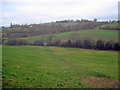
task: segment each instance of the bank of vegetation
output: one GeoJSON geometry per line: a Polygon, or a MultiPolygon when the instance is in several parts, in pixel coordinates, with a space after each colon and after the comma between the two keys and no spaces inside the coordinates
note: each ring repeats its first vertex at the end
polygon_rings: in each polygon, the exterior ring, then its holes
{"type": "MultiPolygon", "coordinates": [[[[89,49],[106,50],[120,50],[120,45],[118,41],[118,36],[116,33],[116,39],[115,39],[111,37],[107,37],[107,33],[109,33],[112,29],[112,31],[119,32],[118,22],[114,21],[107,22],[109,21],[103,22],[97,22],[97,21],[95,18],[94,21],[86,20],[87,19],[82,19],[80,20],[75,20],[77,21],[69,20],[57,21],[52,23],[40,24],[22,25],[15,25],[11,24],[11,26],[7,28],[3,27],[3,32],[2,37],[3,37],[2,41],[3,45],[26,45],[43,46],[52,46],[65,47],[82,48],[89,49]],[[98,34],[96,33],[94,33],[96,28],[99,30],[97,31],[109,30],[109,32],[105,32],[101,34],[100,35],[104,37],[106,34],[106,37],[102,39],[97,37],[98,34]],[[87,35],[82,35],[80,38],[80,34],[76,32],[79,31],[83,31],[83,30],[88,32],[87,35]],[[43,38],[38,38],[32,41],[33,40],[27,40],[27,38],[35,37],[39,37],[40,36],[43,38]],[[95,35],[95,37],[91,37],[89,37],[89,30],[91,30],[92,31],[91,36],[93,33],[93,36],[95,35]],[[58,36],[62,33],[66,33],[65,34],[64,36],[58,36]],[[68,32],[72,33],[70,34],[72,35],[67,35],[68,32]],[[95,41],[95,38],[97,38],[97,39],[95,41]]],[[[111,36],[113,35],[111,32],[111,36]]]]}

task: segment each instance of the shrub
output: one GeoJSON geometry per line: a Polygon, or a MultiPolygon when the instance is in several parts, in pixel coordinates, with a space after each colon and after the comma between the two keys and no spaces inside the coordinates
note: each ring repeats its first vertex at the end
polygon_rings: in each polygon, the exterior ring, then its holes
{"type": "Polygon", "coordinates": [[[44,46],[44,41],[42,40],[37,40],[35,41],[34,41],[33,45],[40,46],[44,46]]]}
{"type": "Polygon", "coordinates": [[[20,39],[16,40],[16,45],[27,45],[29,43],[25,40],[20,39]]]}
{"type": "Polygon", "coordinates": [[[114,44],[114,50],[118,50],[119,52],[120,48],[120,44],[117,42],[115,43],[114,44]]]}
{"type": "Polygon", "coordinates": [[[71,40],[68,40],[66,44],[67,47],[72,47],[72,43],[71,40]]]}
{"type": "Polygon", "coordinates": [[[8,40],[5,44],[8,45],[27,45],[27,41],[26,40],[18,39],[19,40],[13,39],[8,40]]]}
{"type": "Polygon", "coordinates": [[[14,39],[10,39],[12,40],[8,40],[6,43],[6,45],[16,45],[16,40],[14,39]]]}
{"type": "Polygon", "coordinates": [[[105,46],[105,50],[112,50],[113,49],[113,45],[111,41],[110,41],[106,43],[105,46]]]}
{"type": "Polygon", "coordinates": [[[53,46],[60,46],[60,40],[57,40],[53,42],[52,45],[53,46]]]}
{"type": "Polygon", "coordinates": [[[73,47],[80,48],[82,48],[82,45],[80,40],[76,40],[76,41],[73,45],[73,47]]]}
{"type": "Polygon", "coordinates": [[[87,49],[91,49],[92,47],[92,41],[89,39],[84,39],[83,43],[83,47],[87,49]]]}
{"type": "Polygon", "coordinates": [[[105,49],[104,45],[104,41],[100,40],[98,40],[96,44],[96,49],[100,50],[104,50],[105,49]]]}

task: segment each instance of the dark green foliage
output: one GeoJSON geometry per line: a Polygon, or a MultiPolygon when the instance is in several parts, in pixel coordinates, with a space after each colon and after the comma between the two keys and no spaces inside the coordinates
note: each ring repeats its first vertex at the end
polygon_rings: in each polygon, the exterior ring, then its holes
{"type": "Polygon", "coordinates": [[[120,50],[120,44],[116,42],[115,44],[114,42],[114,50],[120,50]]]}
{"type": "Polygon", "coordinates": [[[96,49],[100,50],[104,50],[105,49],[104,45],[104,41],[100,40],[98,40],[96,45],[96,49]]]}
{"type": "Polygon", "coordinates": [[[83,47],[87,49],[91,49],[92,47],[92,43],[90,39],[84,39],[83,43],[83,47]]]}
{"type": "Polygon", "coordinates": [[[0,45],[2,45],[2,39],[0,37],[0,45]]]}
{"type": "Polygon", "coordinates": [[[68,40],[66,44],[68,48],[69,47],[72,47],[72,43],[71,40],[68,40]]]}
{"type": "Polygon", "coordinates": [[[112,50],[113,48],[113,43],[110,41],[106,43],[105,46],[105,50],[112,50]]]}
{"type": "Polygon", "coordinates": [[[53,42],[52,45],[53,46],[60,46],[60,40],[57,40],[53,42]]]}
{"type": "Polygon", "coordinates": [[[66,41],[65,43],[64,41],[61,45],[61,47],[67,47],[66,41]]]}
{"type": "Polygon", "coordinates": [[[16,45],[27,45],[29,43],[27,41],[22,39],[18,39],[17,41],[16,39],[16,45]]]}
{"type": "Polygon", "coordinates": [[[27,45],[29,43],[25,40],[19,39],[18,40],[14,39],[9,39],[11,40],[6,40],[8,41],[4,44],[9,45],[27,45]]]}
{"type": "Polygon", "coordinates": [[[9,40],[6,42],[6,45],[16,45],[16,40],[15,39],[11,40],[13,39],[9,40]]]}
{"type": "Polygon", "coordinates": [[[88,74],[92,75],[90,76],[102,77],[107,77],[104,73],[96,72],[92,71],[94,72],[89,72],[88,70],[88,74]]]}
{"type": "Polygon", "coordinates": [[[44,41],[42,40],[37,40],[35,41],[34,41],[33,45],[38,46],[44,46],[44,41]]]}
{"type": "Polygon", "coordinates": [[[76,41],[73,46],[74,47],[78,48],[82,48],[82,45],[80,40],[76,40],[76,41]]]}
{"type": "Polygon", "coordinates": [[[106,26],[104,27],[99,27],[99,29],[108,30],[120,30],[120,28],[117,27],[119,26],[115,27],[106,26]]]}
{"type": "Polygon", "coordinates": [[[116,42],[109,41],[105,42],[101,40],[96,41],[96,43],[95,45],[95,41],[92,40],[87,38],[81,40],[77,40],[75,41],[69,40],[65,42],[63,42],[60,40],[58,39],[54,40],[52,39],[56,37],[53,37],[49,36],[52,38],[47,39],[47,42],[46,39],[39,39],[34,41],[33,44],[28,42],[25,40],[20,39],[16,40],[12,39],[13,40],[9,40],[4,44],[9,45],[30,45],[41,46],[45,46],[43,45],[48,46],[55,46],[68,47],[83,48],[87,49],[91,49],[106,50],[120,50],[120,44],[116,42]]]}
{"type": "Polygon", "coordinates": [[[46,39],[47,45],[47,46],[51,46],[52,44],[53,35],[49,35],[49,37],[48,35],[46,39]]]}

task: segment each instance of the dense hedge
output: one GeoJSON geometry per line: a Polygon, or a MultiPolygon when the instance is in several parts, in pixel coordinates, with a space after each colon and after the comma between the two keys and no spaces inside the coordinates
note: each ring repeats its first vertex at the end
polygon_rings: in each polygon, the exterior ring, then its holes
{"type": "Polygon", "coordinates": [[[118,50],[119,52],[120,48],[120,44],[117,42],[113,42],[109,41],[105,42],[101,40],[99,40],[94,44],[93,45],[93,41],[90,41],[86,39],[83,41],[77,41],[73,43],[69,40],[67,40],[69,41],[60,45],[63,47],[71,47],[80,48],[91,49],[104,50],[118,50]]]}
{"type": "Polygon", "coordinates": [[[51,41],[53,40],[45,41],[47,40],[36,40],[32,43],[29,43],[25,40],[20,39],[16,40],[12,39],[13,40],[8,40],[6,43],[6,45],[26,45],[41,46],[55,46],[66,47],[81,48],[90,49],[105,50],[115,50],[119,51],[120,49],[120,44],[117,42],[108,41],[106,42],[102,40],[100,40],[96,41],[96,42],[90,39],[77,40],[73,42],[74,41],[69,40],[65,42],[61,42],[60,40],[51,41]]]}
{"type": "Polygon", "coordinates": [[[26,40],[18,39],[19,40],[13,39],[11,39],[7,41],[6,44],[7,45],[28,45],[28,42],[26,40]]]}
{"type": "Polygon", "coordinates": [[[108,30],[120,30],[120,28],[118,27],[105,26],[106,27],[99,27],[99,29],[108,30]]]}

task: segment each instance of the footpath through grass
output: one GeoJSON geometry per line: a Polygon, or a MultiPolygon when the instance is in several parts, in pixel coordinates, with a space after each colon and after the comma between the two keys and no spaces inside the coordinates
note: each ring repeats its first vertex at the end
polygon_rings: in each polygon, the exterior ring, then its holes
{"type": "Polygon", "coordinates": [[[118,52],[114,51],[103,51],[91,50],[72,48],[50,47],[30,46],[3,46],[3,61],[2,59],[3,65],[2,63],[3,69],[3,87],[8,88],[17,88],[21,87],[26,88],[41,88],[39,87],[48,88],[60,88],[64,87],[67,88],[71,87],[76,88],[82,88],[93,87],[85,83],[84,85],[82,82],[82,78],[85,77],[108,77],[116,79],[118,78],[118,52]]]}

